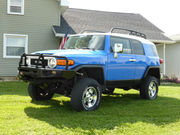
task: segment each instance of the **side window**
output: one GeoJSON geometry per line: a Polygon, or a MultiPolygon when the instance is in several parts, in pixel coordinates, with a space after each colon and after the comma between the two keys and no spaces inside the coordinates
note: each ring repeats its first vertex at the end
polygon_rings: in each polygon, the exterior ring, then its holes
{"type": "Polygon", "coordinates": [[[110,41],[111,39],[111,52],[113,52],[113,48],[115,43],[118,43],[123,45],[123,53],[126,54],[131,54],[131,48],[130,41],[129,40],[124,38],[116,37],[111,36],[110,41]]]}
{"type": "Polygon", "coordinates": [[[136,40],[131,40],[131,45],[133,53],[134,54],[140,55],[144,55],[144,51],[142,43],[136,40]]]}

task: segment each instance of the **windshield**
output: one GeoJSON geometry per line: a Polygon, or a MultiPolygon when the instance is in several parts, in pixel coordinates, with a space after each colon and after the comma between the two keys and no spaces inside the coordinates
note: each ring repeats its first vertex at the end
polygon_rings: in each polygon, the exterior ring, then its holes
{"type": "Polygon", "coordinates": [[[87,49],[100,50],[104,50],[105,38],[105,36],[103,35],[82,35],[80,36],[73,36],[69,37],[69,38],[65,44],[63,48],[64,49],[87,49]]]}

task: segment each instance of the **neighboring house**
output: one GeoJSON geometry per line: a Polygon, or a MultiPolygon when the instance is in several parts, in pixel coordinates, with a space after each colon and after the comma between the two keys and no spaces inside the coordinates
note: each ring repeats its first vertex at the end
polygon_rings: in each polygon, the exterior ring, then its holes
{"type": "MultiPolygon", "coordinates": [[[[53,30],[56,37],[60,37],[64,36],[64,33],[69,32],[69,34],[73,34],[78,33],[85,29],[90,30],[95,30],[100,31],[109,32],[112,27],[119,27],[127,29],[135,30],[136,31],[141,32],[147,35],[147,39],[148,39],[153,42],[157,45],[159,44],[163,44],[163,46],[170,43],[175,43],[171,39],[164,35],[164,32],[154,25],[140,14],[128,13],[107,12],[101,11],[88,10],[80,9],[72,9],[70,8],[66,10],[66,11],[61,17],[61,25],[59,26],[53,26],[53,30]]],[[[160,57],[164,59],[165,57],[165,49],[163,48],[159,48],[158,46],[158,52],[162,52],[161,53],[160,57]]],[[[165,75],[166,74],[165,67],[165,63],[164,65],[163,63],[161,72],[165,75]]],[[[166,62],[165,60],[164,63],[166,62]]]]}
{"type": "Polygon", "coordinates": [[[159,56],[162,57],[166,56],[164,57],[166,58],[164,58],[166,62],[165,63],[165,71],[167,76],[170,77],[178,77],[180,80],[180,59],[179,61],[180,55],[180,34],[172,36],[170,38],[175,41],[174,43],[170,44],[168,44],[164,46],[164,44],[160,44],[157,46],[158,50],[162,50],[164,49],[165,55],[164,54],[162,51],[159,52],[159,56]]]}
{"type": "Polygon", "coordinates": [[[49,49],[56,49],[58,46],[58,40],[53,34],[52,25],[60,25],[60,18],[61,14],[68,6],[66,0],[32,0],[1,0],[0,3],[0,76],[17,76],[17,68],[19,60],[21,54],[25,53],[29,53],[40,50],[49,49]]]}

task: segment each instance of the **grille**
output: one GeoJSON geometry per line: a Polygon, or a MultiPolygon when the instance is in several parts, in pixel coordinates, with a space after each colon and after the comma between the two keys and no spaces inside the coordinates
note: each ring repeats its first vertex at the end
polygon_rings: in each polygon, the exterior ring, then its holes
{"type": "MultiPolygon", "coordinates": [[[[40,59],[38,64],[38,59],[31,59],[31,65],[35,65],[42,66],[42,59],[41,61],[40,59]]],[[[46,66],[48,66],[48,60],[44,60],[45,67],[46,66]]]]}

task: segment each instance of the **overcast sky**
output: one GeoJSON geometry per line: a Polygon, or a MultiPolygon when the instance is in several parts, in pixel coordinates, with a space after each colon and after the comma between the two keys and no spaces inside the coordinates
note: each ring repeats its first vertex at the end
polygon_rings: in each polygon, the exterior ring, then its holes
{"type": "Polygon", "coordinates": [[[163,31],[164,31],[166,35],[171,35],[180,34],[180,0],[68,0],[70,4],[70,8],[77,8],[88,9],[106,11],[118,12],[133,13],[138,13],[142,15],[158,27],[163,31]]]}

